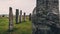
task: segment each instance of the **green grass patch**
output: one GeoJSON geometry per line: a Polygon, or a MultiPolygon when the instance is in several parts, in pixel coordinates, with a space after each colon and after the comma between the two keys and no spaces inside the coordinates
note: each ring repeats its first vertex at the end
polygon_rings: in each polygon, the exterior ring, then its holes
{"type": "Polygon", "coordinates": [[[12,32],[10,32],[8,31],[9,23],[9,19],[6,17],[0,17],[0,34],[31,34],[32,32],[32,27],[31,20],[30,22],[28,18],[27,17],[26,22],[22,21],[22,23],[16,24],[15,19],[14,17],[14,28],[12,32]]]}

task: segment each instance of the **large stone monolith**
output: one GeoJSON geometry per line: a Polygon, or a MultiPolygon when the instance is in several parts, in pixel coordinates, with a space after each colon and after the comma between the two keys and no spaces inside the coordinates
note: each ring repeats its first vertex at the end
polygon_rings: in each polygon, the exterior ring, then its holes
{"type": "Polygon", "coordinates": [[[32,29],[33,27],[32,31],[33,30],[32,34],[60,34],[60,28],[59,24],[60,26],[59,19],[59,4],[58,0],[37,0],[36,7],[33,12],[32,17],[32,27],[33,25],[32,29]]]}
{"type": "Polygon", "coordinates": [[[13,16],[12,7],[9,7],[9,31],[12,31],[13,29],[13,16]]]}
{"type": "Polygon", "coordinates": [[[16,24],[20,23],[19,22],[18,20],[19,14],[19,9],[16,9],[16,24]]]}
{"type": "Polygon", "coordinates": [[[19,22],[22,23],[22,10],[20,10],[20,13],[19,22]]]}

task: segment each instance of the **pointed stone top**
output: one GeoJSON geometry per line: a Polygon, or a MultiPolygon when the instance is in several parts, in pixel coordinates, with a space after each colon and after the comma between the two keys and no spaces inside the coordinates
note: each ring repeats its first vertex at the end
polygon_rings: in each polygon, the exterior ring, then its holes
{"type": "Polygon", "coordinates": [[[12,7],[9,7],[10,10],[12,10],[12,7]]]}
{"type": "Polygon", "coordinates": [[[21,9],[20,11],[22,11],[21,9]]]}
{"type": "Polygon", "coordinates": [[[16,11],[19,11],[19,9],[16,9],[16,11]]]}

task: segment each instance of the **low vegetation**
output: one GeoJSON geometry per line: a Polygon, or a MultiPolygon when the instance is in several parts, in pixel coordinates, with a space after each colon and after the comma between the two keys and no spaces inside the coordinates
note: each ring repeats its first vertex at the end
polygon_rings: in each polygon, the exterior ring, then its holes
{"type": "Polygon", "coordinates": [[[12,32],[10,32],[8,31],[9,25],[9,19],[6,17],[0,17],[0,34],[31,34],[32,33],[32,29],[31,25],[32,27],[31,21],[29,21],[27,17],[26,22],[22,21],[22,23],[16,24],[15,21],[15,17],[14,20],[14,28],[12,32]]]}

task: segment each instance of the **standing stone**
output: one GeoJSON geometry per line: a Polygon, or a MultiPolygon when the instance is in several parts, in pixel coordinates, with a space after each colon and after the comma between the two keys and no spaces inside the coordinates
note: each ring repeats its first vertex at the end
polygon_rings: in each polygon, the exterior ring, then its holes
{"type": "Polygon", "coordinates": [[[16,24],[18,24],[19,23],[18,18],[19,14],[19,10],[17,8],[16,10],[16,24]]]}
{"type": "Polygon", "coordinates": [[[19,20],[21,24],[22,22],[22,10],[20,10],[20,19],[19,20]]]}
{"type": "Polygon", "coordinates": [[[31,22],[31,12],[29,15],[29,19],[31,22]]]}
{"type": "Polygon", "coordinates": [[[37,4],[36,7],[33,12],[32,17],[33,29],[33,33],[31,34],[60,34],[60,27],[58,27],[59,23],[59,5],[57,4],[59,4],[58,0],[37,0],[37,4]],[[57,26],[57,24],[58,24],[58,25],[57,26]]]}
{"type": "Polygon", "coordinates": [[[26,20],[26,13],[24,11],[24,23],[26,20]]]}
{"type": "Polygon", "coordinates": [[[9,7],[9,31],[12,31],[13,29],[13,16],[12,7],[9,7]]]}

